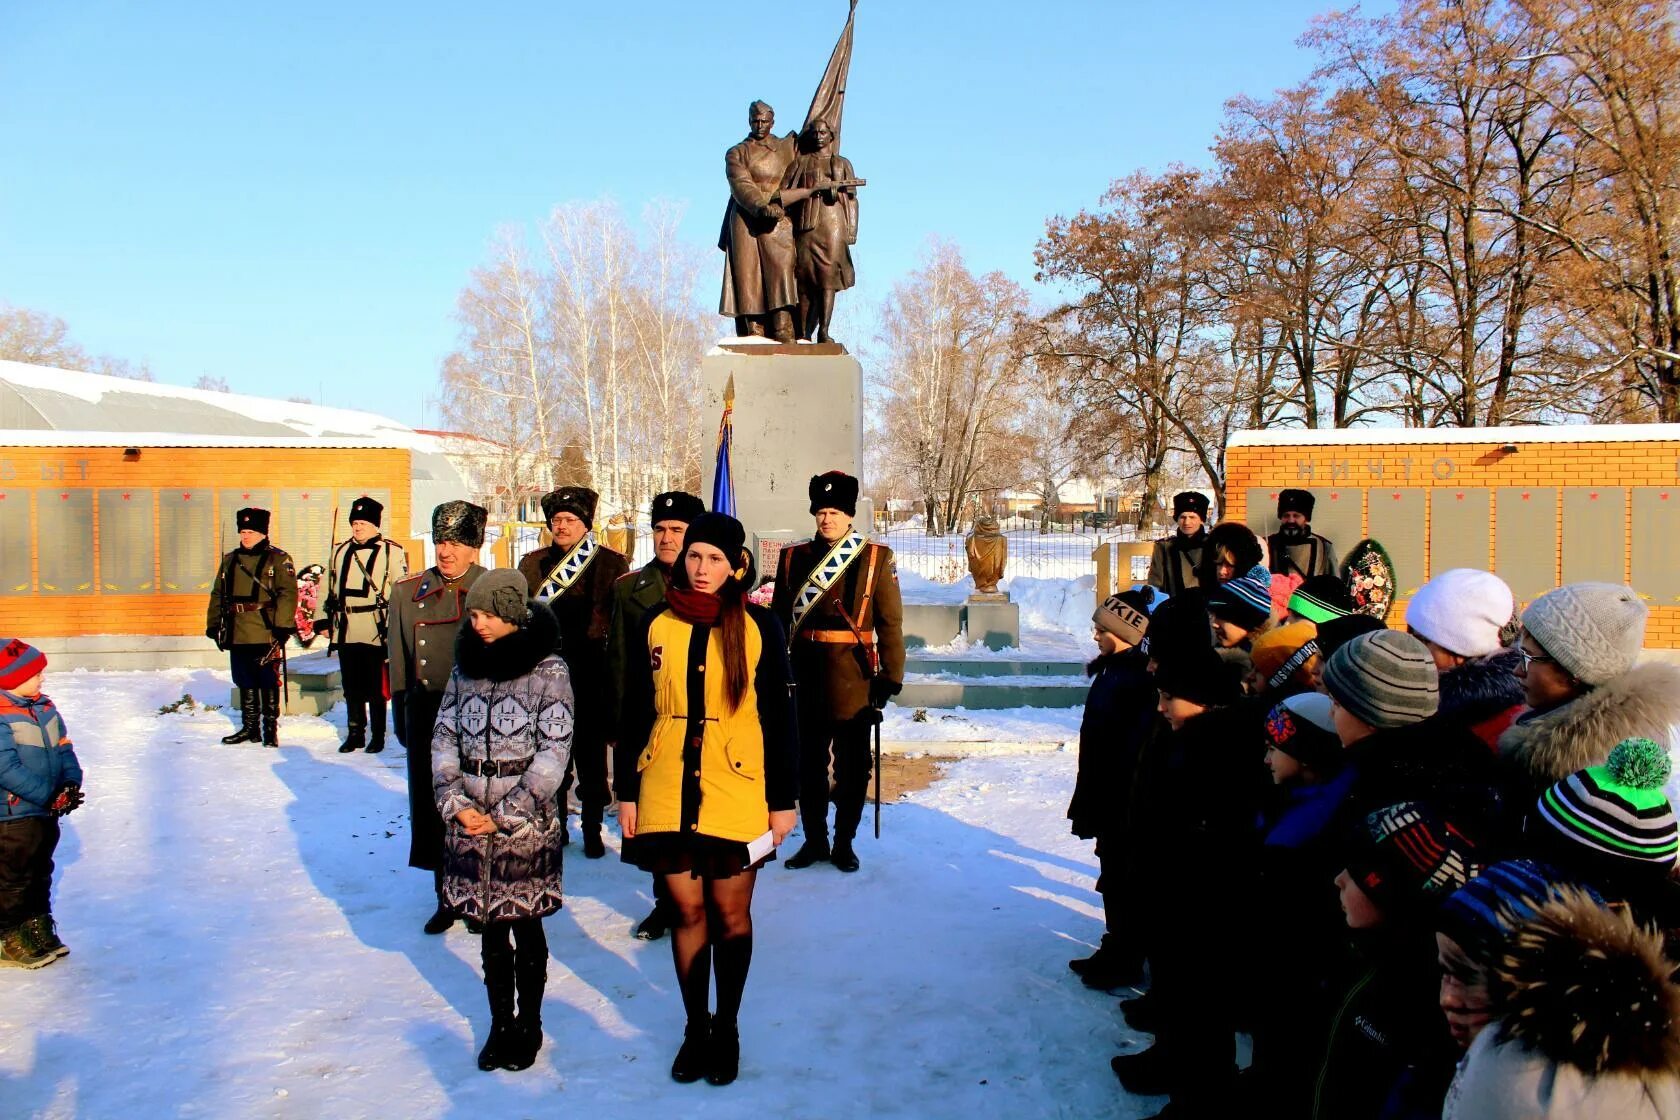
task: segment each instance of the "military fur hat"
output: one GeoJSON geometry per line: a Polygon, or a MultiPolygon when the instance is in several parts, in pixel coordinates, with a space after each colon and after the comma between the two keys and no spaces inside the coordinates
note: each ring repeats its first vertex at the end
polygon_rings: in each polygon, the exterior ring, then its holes
{"type": "Polygon", "coordinates": [[[1277,509],[1279,518],[1288,513],[1301,513],[1309,519],[1312,517],[1315,505],[1315,497],[1311,492],[1303,489],[1287,488],[1279,491],[1277,509]]]}
{"type": "Polygon", "coordinates": [[[657,524],[664,521],[675,521],[690,524],[705,513],[705,506],[699,497],[685,492],[667,492],[656,495],[650,507],[650,524],[657,524]]]}
{"type": "Polygon", "coordinates": [[[441,504],[434,508],[432,515],[432,538],[434,545],[446,542],[454,542],[478,549],[483,546],[488,513],[484,508],[462,500],[457,500],[441,504]]]}
{"type": "Polygon", "coordinates": [[[1174,519],[1187,512],[1195,513],[1205,521],[1209,510],[1209,499],[1204,495],[1195,491],[1185,491],[1173,495],[1173,515],[1174,519]]]}
{"type": "Polygon", "coordinates": [[[236,516],[236,526],[239,531],[251,530],[266,536],[269,532],[271,516],[269,510],[253,507],[246,507],[238,510],[236,516]]]}
{"type": "Polygon", "coordinates": [[[855,516],[860,486],[858,479],[839,471],[830,471],[811,478],[809,485],[810,511],[813,515],[823,508],[835,509],[849,516],[855,516]]]}
{"type": "Polygon", "coordinates": [[[546,522],[551,521],[556,514],[563,511],[572,513],[588,526],[592,527],[598,501],[598,494],[589,488],[573,486],[559,488],[545,495],[540,501],[546,522]]]}
{"type": "Polygon", "coordinates": [[[351,505],[348,520],[352,522],[359,520],[366,521],[376,526],[381,525],[383,505],[371,497],[364,495],[357,498],[351,505]]]}

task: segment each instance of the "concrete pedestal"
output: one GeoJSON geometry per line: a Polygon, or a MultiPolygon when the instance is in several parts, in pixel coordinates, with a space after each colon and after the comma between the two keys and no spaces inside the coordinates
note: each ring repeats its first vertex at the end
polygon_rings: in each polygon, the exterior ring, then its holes
{"type": "MultiPolygon", "coordinates": [[[[733,416],[733,474],[738,516],[749,533],[767,539],[805,539],[813,530],[807,490],[810,476],[837,469],[857,477],[862,463],[863,392],[861,364],[837,345],[786,345],[725,339],[702,359],[703,414],[710,433],[721,416],[726,386],[733,377],[735,392],[733,416]]],[[[703,457],[702,496],[712,494],[716,457],[708,451],[703,457]]],[[[873,522],[871,502],[860,498],[856,523],[866,536],[873,522]]]]}
{"type": "Polygon", "coordinates": [[[1011,602],[977,601],[972,598],[964,604],[903,604],[903,632],[907,649],[944,646],[966,633],[969,642],[983,644],[993,650],[1018,647],[1020,643],[1019,607],[1011,602]]]}

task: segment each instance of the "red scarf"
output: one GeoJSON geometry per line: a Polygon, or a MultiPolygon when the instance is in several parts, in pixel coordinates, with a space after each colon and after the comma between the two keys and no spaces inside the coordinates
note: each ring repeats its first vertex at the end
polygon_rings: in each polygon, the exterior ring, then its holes
{"type": "Polygon", "coordinates": [[[721,617],[722,601],[717,595],[669,585],[666,590],[666,599],[675,615],[680,619],[692,625],[703,626],[715,626],[721,617]]]}

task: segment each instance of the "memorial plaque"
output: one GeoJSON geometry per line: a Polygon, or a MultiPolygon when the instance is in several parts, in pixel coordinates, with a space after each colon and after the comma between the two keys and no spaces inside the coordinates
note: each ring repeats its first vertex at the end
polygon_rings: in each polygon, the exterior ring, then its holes
{"type": "Polygon", "coordinates": [[[93,507],[93,490],[86,488],[53,489],[45,488],[37,491],[38,557],[39,593],[46,595],[86,595],[94,592],[93,507]]]}
{"type": "Polygon", "coordinates": [[[219,557],[214,532],[213,493],[206,489],[161,490],[158,501],[160,577],[162,591],[166,593],[208,593],[213,583],[219,557]]]}
{"type": "Polygon", "coordinates": [[[1492,569],[1491,492],[1486,488],[1457,488],[1443,487],[1430,490],[1430,578],[1456,568],[1492,569]]]}
{"type": "MultiPolygon", "coordinates": [[[[288,489],[280,491],[278,516],[271,539],[275,545],[288,553],[299,570],[310,564],[325,565],[329,562],[331,543],[334,538],[333,511],[338,499],[336,491],[328,488],[288,489]]],[[[348,536],[347,528],[342,535],[348,536]]]]}
{"type": "Polygon", "coordinates": [[[1653,606],[1680,606],[1680,486],[1670,487],[1634,487],[1631,494],[1632,534],[1631,549],[1631,584],[1639,593],[1650,597],[1653,606]]]}
{"type": "Polygon", "coordinates": [[[98,494],[99,524],[100,585],[103,592],[116,594],[148,593],[155,590],[154,493],[151,488],[125,488],[121,489],[101,489],[98,494]]]}
{"type": "Polygon", "coordinates": [[[1562,491],[1562,583],[1597,581],[1621,584],[1626,582],[1626,492],[1620,487],[1565,487],[1562,491]]]}
{"type": "Polygon", "coordinates": [[[30,507],[31,491],[17,488],[0,488],[0,595],[30,595],[33,589],[31,570],[31,534],[33,523],[30,507]]]}
{"type": "Polygon", "coordinates": [[[1366,535],[1381,544],[1395,567],[1396,599],[1409,599],[1426,580],[1425,555],[1425,491],[1420,488],[1371,489],[1367,493],[1369,530],[1366,535]]]}
{"type": "Polygon", "coordinates": [[[1503,487],[1496,490],[1495,572],[1510,586],[1518,602],[1527,602],[1557,586],[1558,535],[1556,490],[1549,487],[1503,487]]]}
{"type": "MultiPolygon", "coordinates": [[[[238,531],[236,517],[239,509],[249,507],[268,509],[272,516],[276,511],[274,490],[254,487],[224,489],[219,492],[219,505],[216,517],[216,524],[219,553],[225,553],[239,547],[238,531]]],[[[275,523],[271,518],[271,529],[275,528],[275,523]]]]}
{"type": "MultiPolygon", "coordinates": [[[[1307,490],[1314,495],[1315,505],[1311,522],[1313,531],[1329,540],[1334,545],[1334,560],[1339,571],[1341,562],[1355,545],[1366,536],[1364,529],[1364,491],[1357,487],[1294,487],[1307,490]]],[[[1283,487],[1251,487],[1246,490],[1246,525],[1263,538],[1278,531],[1277,496],[1283,487]]]]}

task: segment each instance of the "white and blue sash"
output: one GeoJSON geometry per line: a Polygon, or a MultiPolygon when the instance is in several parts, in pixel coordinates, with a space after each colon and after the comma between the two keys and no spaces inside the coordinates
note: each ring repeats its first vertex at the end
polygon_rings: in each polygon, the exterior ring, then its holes
{"type": "Polygon", "coordinates": [[[592,535],[585,535],[561,560],[532,594],[533,598],[546,604],[569,589],[585,571],[594,558],[598,547],[592,535]]]}
{"type": "Polygon", "coordinates": [[[789,637],[790,641],[807,613],[838,580],[853,561],[866,550],[867,540],[854,531],[836,543],[827,554],[813,569],[793,599],[789,637]]]}

